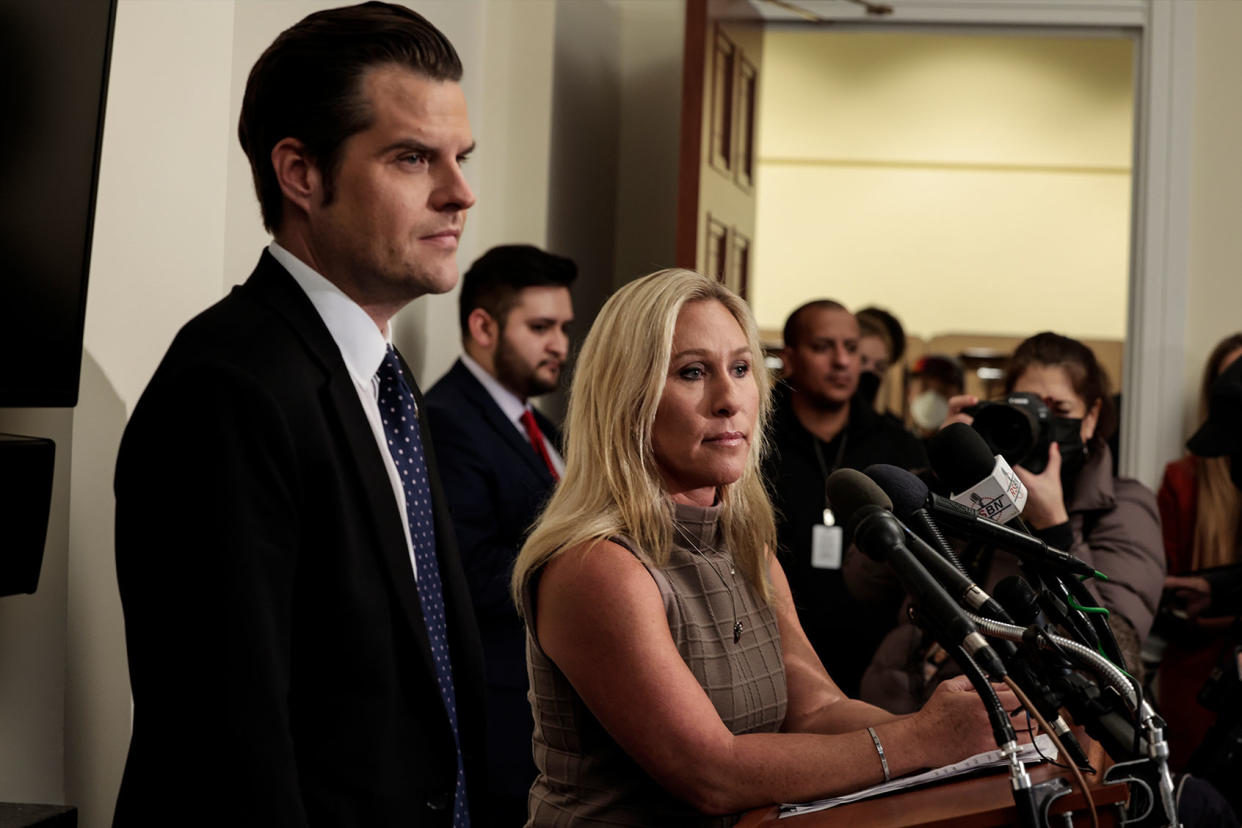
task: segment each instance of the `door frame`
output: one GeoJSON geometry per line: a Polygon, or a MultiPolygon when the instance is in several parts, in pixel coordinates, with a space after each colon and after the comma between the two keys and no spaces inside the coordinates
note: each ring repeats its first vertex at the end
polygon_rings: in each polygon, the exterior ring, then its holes
{"type": "MultiPolygon", "coordinates": [[[[1166,461],[1183,454],[1189,261],[1191,152],[1194,66],[1194,3],[1164,0],[901,0],[893,17],[869,17],[859,5],[832,0],[794,0],[839,27],[864,27],[877,30],[939,26],[1033,27],[1098,32],[1121,30],[1136,37],[1129,288],[1123,374],[1125,401],[1121,415],[1120,471],[1156,488],[1166,461]]],[[[769,26],[816,26],[761,0],[687,0],[687,15],[703,14],[703,5],[709,5],[711,17],[753,19],[759,9],[769,26]]]]}

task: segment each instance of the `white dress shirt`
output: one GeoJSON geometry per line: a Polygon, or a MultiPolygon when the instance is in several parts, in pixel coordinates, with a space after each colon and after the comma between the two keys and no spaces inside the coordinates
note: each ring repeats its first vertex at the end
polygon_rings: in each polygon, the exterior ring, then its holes
{"type": "MultiPolygon", "coordinates": [[[[524,441],[531,442],[521,418],[525,411],[531,409],[529,402],[525,402],[503,385],[467,354],[463,352],[461,359],[466,368],[475,376],[520,434],[524,441]]],[[[564,462],[555,443],[540,429],[550,459],[559,478],[564,475],[564,462]]]]}
{"type": "Polygon", "coordinates": [[[387,446],[387,437],[380,415],[378,402],[379,382],[376,374],[390,344],[389,332],[381,332],[372,318],[356,303],[336,286],[288,251],[273,241],[268,248],[273,257],[286,269],[306,294],[324,322],[339,350],[352,380],[388,474],[403,528],[413,574],[417,580],[417,568],[410,536],[404,489],[398,472],[387,446]]]}

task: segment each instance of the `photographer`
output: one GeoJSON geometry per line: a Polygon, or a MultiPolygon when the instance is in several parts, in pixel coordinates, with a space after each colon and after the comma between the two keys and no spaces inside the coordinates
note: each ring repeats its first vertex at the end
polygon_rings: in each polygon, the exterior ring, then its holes
{"type": "MultiPolygon", "coordinates": [[[[1157,506],[1153,494],[1137,481],[1113,476],[1109,440],[1117,421],[1106,376],[1090,349],[1077,340],[1046,331],[1023,341],[1014,352],[1005,375],[1004,392],[1028,392],[1039,396],[1051,411],[1051,438],[1046,457],[1026,458],[1029,465],[1043,469],[1036,474],[1019,463],[1014,468],[1029,492],[1023,515],[1035,534],[1052,546],[1066,551],[1107,575],[1109,580],[1088,585],[1103,606],[1110,611],[1109,621],[1132,673],[1140,668],[1139,649],[1152,624],[1165,573],[1157,506]]],[[[908,623],[889,634],[863,678],[861,697],[896,712],[915,709],[940,680],[957,671],[953,664],[922,651],[921,637],[908,623]]],[[[1004,552],[996,552],[975,562],[975,580],[988,591],[1001,579],[1018,571],[1017,560],[1004,552]]],[[[980,402],[971,395],[952,397],[948,422],[972,423],[972,417],[964,411],[980,402]]],[[[852,589],[859,584],[846,572],[852,589]]]]}

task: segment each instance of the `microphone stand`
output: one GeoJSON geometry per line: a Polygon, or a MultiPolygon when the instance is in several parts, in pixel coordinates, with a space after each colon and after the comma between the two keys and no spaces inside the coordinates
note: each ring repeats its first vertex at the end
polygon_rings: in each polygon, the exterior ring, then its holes
{"type": "Polygon", "coordinates": [[[1009,768],[1011,788],[1019,823],[1024,828],[1047,828],[1039,816],[1043,809],[1043,800],[1056,798],[1046,788],[1047,782],[1034,787],[1019,757],[1019,749],[1016,735],[998,696],[981,669],[962,646],[956,645],[947,648],[949,653],[968,677],[984,705],[992,728],[994,739],[1009,768]]]}
{"type": "MultiPolygon", "coordinates": [[[[1103,680],[1125,703],[1136,717],[1146,736],[1146,758],[1137,761],[1150,763],[1150,771],[1141,776],[1154,776],[1156,791],[1152,796],[1160,800],[1167,826],[1178,826],[1173,784],[1168,765],[1168,746],[1163,733],[1163,722],[1147,701],[1139,696],[1128,675],[1105,658],[1082,644],[1044,631],[1035,626],[1025,629],[966,613],[985,635],[1015,641],[1023,641],[1042,650],[1052,650],[1081,664],[1103,680]]],[[[1123,763],[1128,771],[1140,769],[1134,767],[1136,762],[1123,763]]]]}

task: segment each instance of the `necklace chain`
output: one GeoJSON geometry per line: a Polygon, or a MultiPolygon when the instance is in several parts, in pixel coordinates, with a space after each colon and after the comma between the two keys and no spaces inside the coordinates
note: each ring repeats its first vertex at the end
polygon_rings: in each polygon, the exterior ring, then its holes
{"type": "MultiPolygon", "coordinates": [[[[743,621],[739,619],[735,595],[736,579],[736,570],[734,564],[730,561],[729,568],[732,584],[726,581],[706,550],[679,524],[674,520],[674,527],[691,548],[695,552],[704,560],[720,581],[729,596],[733,614],[732,636],[735,644],[739,643],[744,629],[743,621]]],[[[714,547],[710,547],[713,552],[719,551],[714,547]]]]}

